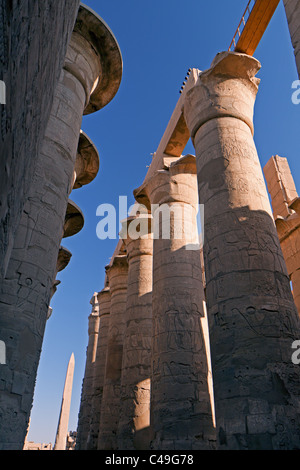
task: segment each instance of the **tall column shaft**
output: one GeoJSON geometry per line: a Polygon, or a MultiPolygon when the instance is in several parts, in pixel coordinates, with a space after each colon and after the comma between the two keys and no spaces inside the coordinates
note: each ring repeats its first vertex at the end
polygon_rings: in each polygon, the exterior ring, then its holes
{"type": "Polygon", "coordinates": [[[275,221],[279,217],[286,218],[294,213],[290,208],[291,203],[298,197],[296,188],[287,159],[276,155],[269,160],[263,169],[268,189],[270,195],[273,214],[275,221]]]}
{"type": "Polygon", "coordinates": [[[254,77],[261,65],[254,58],[238,53],[222,53],[217,56],[209,70],[200,74],[195,86],[187,92],[184,107],[185,118],[190,131],[196,151],[199,195],[199,203],[204,204],[205,218],[204,229],[205,233],[204,248],[206,287],[218,439],[219,449],[289,449],[299,447],[299,369],[291,362],[291,347],[293,340],[300,337],[299,320],[290,289],[289,280],[279,242],[257,153],[253,139],[253,109],[259,81],[254,77]]]}
{"type": "Polygon", "coordinates": [[[153,270],[153,286],[152,301],[153,323],[151,396],[151,413],[153,433],[152,447],[156,450],[183,449],[208,449],[213,447],[214,434],[207,378],[208,374],[207,359],[201,320],[204,316],[203,306],[204,296],[199,248],[190,251],[187,246],[195,242],[196,230],[197,188],[195,156],[183,157],[167,171],[158,171],[145,186],[135,192],[136,199],[142,203],[147,196],[151,204],[154,221],[153,270]],[[157,214],[161,210],[171,214],[166,220],[157,214]]]}
{"type": "MultiPolygon", "coordinates": [[[[124,240],[128,259],[128,284],[125,325],[122,369],[121,390],[121,407],[118,434],[120,450],[148,450],[150,443],[150,400],[151,378],[151,352],[152,330],[152,267],[153,239],[148,230],[149,219],[147,215],[145,219],[147,230],[137,239],[132,239],[129,232],[124,240]]],[[[125,222],[126,230],[130,231],[131,223],[138,224],[142,217],[132,217],[125,222]]]]}
{"type": "Polygon", "coordinates": [[[297,269],[291,276],[292,286],[294,299],[298,312],[300,312],[300,269],[297,269]]]}
{"type": "Polygon", "coordinates": [[[99,313],[100,320],[96,355],[94,369],[91,403],[91,415],[89,432],[87,440],[87,450],[97,450],[99,431],[101,416],[101,408],[103,393],[105,370],[107,351],[108,334],[110,321],[110,306],[111,298],[110,289],[107,287],[98,293],[99,313]]]}
{"type": "Polygon", "coordinates": [[[118,447],[118,426],[120,414],[121,381],[122,369],[123,347],[124,333],[125,321],[124,323],[127,297],[127,289],[128,267],[126,255],[115,257],[112,265],[107,268],[107,273],[111,294],[110,319],[110,324],[109,329],[103,393],[101,408],[101,417],[99,433],[98,446],[98,450],[116,450],[118,447]]]}
{"type": "Polygon", "coordinates": [[[295,57],[298,71],[299,79],[300,77],[300,27],[299,29],[300,21],[300,5],[298,0],[284,0],[284,4],[288,23],[291,37],[292,44],[294,49],[295,57]]]}
{"type": "Polygon", "coordinates": [[[73,33],[67,52],[65,63],[57,88],[40,155],[37,160],[34,177],[16,234],[13,248],[5,279],[1,287],[0,298],[0,326],[3,338],[7,343],[7,371],[4,375],[4,387],[0,403],[0,413],[2,417],[0,432],[0,448],[23,448],[24,440],[31,408],[35,381],[53,282],[56,274],[56,263],[59,249],[64,230],[65,217],[73,176],[82,116],[95,82],[101,73],[100,59],[87,40],[78,33],[73,33]]]}
{"type": "Polygon", "coordinates": [[[287,159],[276,155],[269,160],[264,168],[264,172],[271,200],[274,217],[281,247],[285,260],[288,273],[292,282],[292,290],[295,303],[300,316],[300,278],[299,274],[300,270],[300,201],[290,169],[287,159]]]}
{"type": "Polygon", "coordinates": [[[100,321],[99,310],[99,306],[97,298],[97,294],[94,294],[91,303],[93,307],[91,315],[89,316],[88,335],[89,336],[88,345],[86,353],[86,361],[85,372],[82,387],[81,399],[77,430],[76,449],[79,450],[87,450],[87,444],[91,421],[92,413],[92,408],[93,386],[95,366],[100,321]]]}
{"type": "Polygon", "coordinates": [[[37,159],[51,109],[54,93],[64,61],[67,47],[78,12],[80,0],[67,0],[60,2],[49,0],[38,2],[27,0],[26,2],[9,4],[1,2],[0,12],[1,78],[6,84],[6,106],[1,105],[0,122],[0,139],[1,145],[0,180],[0,280],[4,278],[13,245],[14,237],[33,177],[37,159]]]}

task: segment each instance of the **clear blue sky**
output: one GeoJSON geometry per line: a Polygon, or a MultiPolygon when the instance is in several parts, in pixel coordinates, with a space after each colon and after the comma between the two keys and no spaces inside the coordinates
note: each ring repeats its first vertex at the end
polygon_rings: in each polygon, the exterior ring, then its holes
{"type": "MultiPolygon", "coordinates": [[[[97,0],[85,0],[86,4],[99,14],[110,27],[117,39],[123,56],[124,72],[120,90],[112,102],[104,109],[83,119],[82,128],[97,146],[100,156],[100,170],[96,179],[89,185],[72,192],[71,197],[83,210],[85,217],[85,228],[74,237],[63,240],[62,244],[74,254],[68,268],[57,276],[61,283],[52,301],[53,314],[47,324],[37,379],[29,439],[38,442],[54,443],[67,365],[72,352],[75,356],[75,371],[69,430],[76,430],[82,383],[86,356],[88,319],[91,309],[89,302],[94,292],[102,290],[104,281],[104,268],[108,263],[117,242],[112,240],[101,241],[96,238],[96,208],[103,203],[110,203],[118,207],[118,196],[128,196],[129,205],[134,202],[132,191],[142,183],[151,159],[151,155],[157,148],[179,96],[179,91],[188,68],[195,67],[203,70],[207,69],[218,52],[227,50],[248,1],[225,0],[188,0],[184,2],[177,0],[111,0],[104,2],[97,0]]],[[[299,106],[291,104],[292,82],[298,78],[282,1],[255,55],[263,64],[258,76],[262,79],[255,109],[255,139],[262,166],[275,154],[287,157],[297,186],[300,192],[299,161],[299,106]]],[[[185,153],[193,153],[193,148],[189,142],[185,153]]]]}

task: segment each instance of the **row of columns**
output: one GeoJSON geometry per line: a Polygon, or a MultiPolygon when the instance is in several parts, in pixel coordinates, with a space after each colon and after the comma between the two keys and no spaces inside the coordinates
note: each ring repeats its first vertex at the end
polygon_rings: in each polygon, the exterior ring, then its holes
{"type": "Polygon", "coordinates": [[[204,295],[200,257],[200,248],[188,249],[195,240],[197,232],[197,212],[198,206],[196,164],[195,157],[189,155],[179,159],[166,170],[159,170],[143,187],[134,192],[137,200],[145,203],[149,210],[153,207],[152,213],[158,225],[158,232],[153,244],[153,282],[152,303],[153,321],[151,397],[153,432],[153,447],[160,449],[205,449],[209,447],[209,442],[214,440],[214,434],[207,379],[208,371],[206,352],[201,320],[204,316],[204,295]],[[165,221],[158,215],[161,207],[168,207],[170,215],[170,236],[164,236],[165,221]]]}
{"type": "Polygon", "coordinates": [[[51,111],[40,155],[37,160],[34,176],[16,235],[11,257],[6,276],[0,290],[0,324],[1,336],[7,347],[7,364],[1,368],[1,377],[2,389],[0,401],[1,424],[0,429],[0,449],[22,450],[24,443],[32,404],[35,381],[41,350],[46,322],[49,317],[49,303],[58,283],[55,279],[61,265],[61,257],[67,263],[70,256],[60,245],[62,238],[74,235],[83,227],[83,218],[80,209],[68,198],[72,189],[86,184],[97,175],[98,156],[91,142],[80,130],[83,115],[97,111],[111,100],[116,92],[122,72],[122,59],[116,42],[111,32],[98,16],[88,8],[81,5],[67,51],[64,66],[56,89],[51,111]]]}
{"type": "MultiPolygon", "coordinates": [[[[158,450],[181,449],[300,449],[300,386],[299,367],[292,362],[292,343],[300,338],[300,321],[290,288],[289,278],[280,245],[253,137],[253,112],[259,81],[255,76],[261,64],[252,57],[237,53],[226,52],[217,55],[210,69],[199,73],[195,85],[186,91],[183,112],[197,156],[185,156],[151,176],[134,193],[136,199],[154,219],[153,252],[142,248],[143,239],[134,242],[123,240],[128,256],[116,256],[108,270],[108,287],[111,292],[110,321],[97,449],[153,449],[158,450]],[[195,208],[198,202],[204,206],[204,244],[205,296],[199,249],[193,246],[196,218],[195,208]],[[161,236],[166,227],[159,215],[164,204],[173,214],[169,222],[170,236],[161,236]],[[142,267],[146,250],[149,257],[147,264],[142,267]],[[213,376],[213,398],[211,393],[210,370],[213,376]],[[148,300],[143,304],[145,288],[148,300]],[[136,259],[132,259],[133,245],[136,259]],[[178,226],[182,232],[178,238],[178,226]],[[209,328],[209,341],[206,333],[209,328]]],[[[134,221],[145,219],[145,213],[134,221]]]]}
{"type": "Polygon", "coordinates": [[[120,418],[118,424],[118,448],[123,449],[148,448],[151,436],[150,432],[150,410],[151,358],[152,322],[152,279],[153,241],[151,231],[151,219],[148,214],[144,214],[141,228],[143,233],[136,239],[130,236],[131,225],[142,218],[128,218],[124,225],[124,243],[127,255],[128,267],[127,294],[126,306],[124,314],[125,326],[124,330],[120,404],[121,402],[120,418]]]}
{"type": "MultiPolygon", "coordinates": [[[[157,448],[165,449],[186,448],[203,449],[214,448],[215,440],[208,376],[207,344],[203,330],[205,316],[200,249],[194,245],[197,234],[197,185],[195,156],[187,155],[166,170],[158,171],[148,183],[135,192],[136,199],[147,207],[147,212],[127,219],[124,223],[122,234],[126,255],[117,256],[107,269],[108,285],[106,292],[110,292],[110,327],[102,326],[108,333],[108,340],[102,332],[101,318],[99,329],[97,355],[94,361],[94,381],[92,407],[87,404],[91,390],[83,390],[78,431],[81,443],[77,443],[77,449],[123,449],[127,450],[157,448]],[[90,419],[90,435],[94,431],[93,418],[100,400],[96,398],[97,390],[94,383],[101,374],[104,385],[101,406],[98,440],[91,441],[85,432],[86,445],[82,438],[83,430],[81,417],[84,412],[90,419]],[[158,222],[158,232],[164,231],[166,221],[158,216],[162,202],[168,208],[171,219],[170,239],[160,238],[153,240],[153,219],[158,222]],[[176,231],[184,214],[184,231],[180,236],[176,231]],[[106,343],[106,368],[101,367],[104,351],[106,343]],[[150,215],[151,203],[156,205],[157,214],[150,215]],[[133,230],[139,226],[140,235],[135,239],[133,230]]],[[[89,336],[88,352],[94,343],[94,335],[89,336]]],[[[86,370],[83,384],[87,384],[88,375],[86,370]]],[[[104,294],[98,293],[98,300],[104,294]]],[[[87,368],[90,360],[87,356],[87,368]]]]}

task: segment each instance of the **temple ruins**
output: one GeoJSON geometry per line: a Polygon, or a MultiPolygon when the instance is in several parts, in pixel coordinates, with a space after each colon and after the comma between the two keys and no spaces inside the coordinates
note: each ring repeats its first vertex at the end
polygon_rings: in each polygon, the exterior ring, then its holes
{"type": "MultiPolygon", "coordinates": [[[[61,245],[61,240],[76,235],[84,226],[84,217],[82,211],[69,197],[71,192],[88,184],[96,177],[99,167],[99,155],[92,141],[81,130],[82,115],[92,114],[106,106],[114,97],[118,90],[122,75],[122,58],[118,44],[110,29],[96,13],[76,0],[68,0],[64,6],[70,10],[63,14],[53,6],[51,12],[57,15],[53,24],[53,34],[59,34],[60,21],[64,15],[74,18],[75,24],[70,22],[68,36],[64,37],[66,49],[61,68],[57,67],[58,80],[53,87],[52,107],[45,118],[47,122],[35,160],[29,168],[33,172],[18,224],[11,239],[12,247],[8,244],[5,250],[3,269],[4,275],[0,292],[0,324],[1,338],[6,346],[6,364],[1,367],[1,379],[0,414],[1,418],[0,435],[0,450],[22,450],[27,432],[37,371],[46,323],[52,313],[50,302],[60,282],[56,275],[67,266],[72,255],[69,250],[61,245]],[[9,253],[9,262],[5,261],[9,253]]],[[[17,16],[25,13],[17,8],[11,13],[17,16]]],[[[49,0],[44,5],[45,11],[49,10],[49,0]]]]}
{"type": "MultiPolygon", "coordinates": [[[[296,449],[300,449],[300,382],[299,369],[291,362],[291,344],[300,336],[300,290],[299,199],[286,160],[274,155],[265,168],[266,184],[253,138],[253,113],[260,82],[256,77],[261,65],[252,55],[259,41],[257,35],[249,39],[250,24],[246,23],[244,34],[235,45],[235,49],[217,54],[208,70],[189,69],[180,97],[144,180],[134,191],[136,206],[124,225],[110,265],[106,267],[106,284],[97,297],[97,308],[90,317],[86,368],[78,426],[77,449],[98,450],[296,449]],[[204,247],[195,243],[197,203],[204,206],[204,247]],[[163,237],[164,219],[157,215],[162,207],[169,208],[169,236],[163,237]],[[190,137],[195,149],[195,155],[181,155],[190,137]],[[135,240],[129,235],[131,223],[134,231],[139,222],[143,234],[135,240]],[[93,424],[97,409],[98,428],[93,424]],[[103,308],[105,319],[100,313],[103,308]]],[[[300,9],[296,2],[288,1],[286,7],[298,68],[299,24],[300,9]]],[[[266,27],[279,2],[255,2],[250,17],[254,25],[264,5],[266,27]]]]}
{"type": "MultiPolygon", "coordinates": [[[[254,109],[260,82],[257,75],[261,65],[253,54],[278,5],[278,0],[250,0],[229,50],[218,53],[207,70],[189,69],[172,115],[143,181],[137,181],[133,192],[135,205],[122,224],[119,240],[109,264],[104,266],[105,284],[91,296],[92,310],[88,318],[88,340],[77,432],[68,434],[67,421],[74,364],[71,357],[54,450],[204,450],[300,450],[300,368],[291,360],[293,343],[300,340],[300,203],[287,158],[273,155],[262,170],[254,139],[254,109]],[[200,207],[203,212],[203,244],[200,243],[197,222],[200,207]],[[183,154],[190,138],[196,155],[183,154]]],[[[5,354],[0,362],[0,450],[22,450],[28,429],[38,364],[47,320],[52,313],[50,302],[59,284],[58,273],[67,267],[72,255],[61,241],[78,233],[84,227],[84,215],[70,197],[72,191],[90,183],[99,172],[99,154],[94,144],[81,129],[82,117],[100,110],[112,100],[118,91],[122,76],[122,56],[114,35],[99,16],[77,0],[65,0],[51,10],[51,24],[60,52],[49,65],[53,71],[48,78],[49,100],[40,104],[42,124],[32,129],[27,141],[32,165],[20,167],[26,177],[22,186],[16,189],[21,174],[10,174],[9,169],[13,155],[12,137],[20,131],[20,123],[12,121],[12,129],[2,135],[7,158],[0,207],[2,243],[0,247],[0,328],[5,354]]],[[[284,4],[300,76],[300,4],[298,0],[285,0],[284,4]]],[[[30,123],[30,111],[24,110],[23,120],[30,123]]],[[[50,448],[46,445],[28,443],[27,447],[50,448]]],[[[22,158],[23,150],[20,142],[14,142],[22,158]]],[[[17,53],[13,63],[23,66],[17,53]]],[[[35,49],[27,51],[29,64],[35,49]]],[[[7,66],[4,79],[13,72],[7,66]]],[[[36,70],[36,84],[42,79],[36,70]]],[[[42,22],[46,11],[39,10],[42,22]]]]}

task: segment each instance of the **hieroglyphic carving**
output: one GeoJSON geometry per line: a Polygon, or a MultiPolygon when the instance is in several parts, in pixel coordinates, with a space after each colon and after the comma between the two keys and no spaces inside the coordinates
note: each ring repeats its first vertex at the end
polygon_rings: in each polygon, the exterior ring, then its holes
{"type": "Polygon", "coordinates": [[[296,432],[291,422],[291,411],[293,407],[296,423],[300,427],[299,393],[288,378],[292,368],[296,383],[300,383],[298,370],[292,366],[289,356],[292,340],[300,335],[300,326],[291,294],[288,277],[274,223],[262,172],[253,139],[253,108],[258,85],[255,75],[261,65],[253,57],[225,52],[217,56],[209,70],[200,74],[196,86],[188,91],[185,101],[184,112],[196,151],[199,191],[199,202],[205,206],[205,236],[203,252],[205,265],[206,295],[209,319],[217,429],[220,449],[277,449],[279,440],[276,429],[284,422],[289,438],[289,448],[300,447],[300,432],[296,432]],[[270,409],[261,414],[250,410],[250,402],[264,397],[270,409]]]}
{"type": "Polygon", "coordinates": [[[195,158],[190,155],[180,159],[162,172],[157,172],[149,182],[136,193],[136,199],[140,194],[145,200],[145,193],[152,204],[165,203],[171,211],[174,205],[181,207],[187,229],[183,231],[179,239],[175,237],[174,223],[175,217],[170,219],[171,228],[169,237],[160,236],[154,239],[153,263],[153,287],[152,300],[153,322],[151,403],[153,434],[152,447],[159,449],[180,449],[188,447],[198,449],[208,449],[214,446],[214,433],[208,383],[208,362],[204,338],[202,321],[206,321],[203,309],[204,292],[202,282],[200,255],[199,248],[192,251],[185,249],[190,242],[189,236],[196,230],[196,210],[185,210],[185,205],[190,209],[197,203],[195,168],[195,158]]]}

